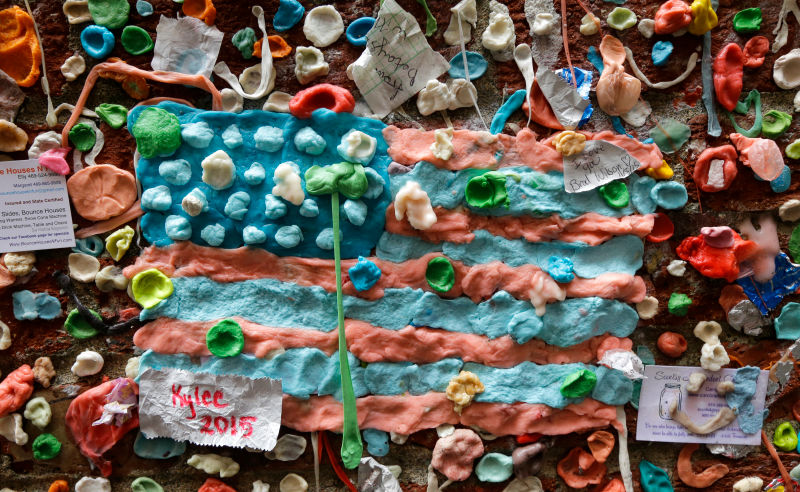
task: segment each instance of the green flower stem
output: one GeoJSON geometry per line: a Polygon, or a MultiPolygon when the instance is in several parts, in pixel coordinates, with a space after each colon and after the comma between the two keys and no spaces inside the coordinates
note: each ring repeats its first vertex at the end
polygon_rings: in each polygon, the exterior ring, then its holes
{"type": "Polygon", "coordinates": [[[355,398],[347,355],[347,347],[345,334],[341,266],[339,213],[339,193],[335,190],[331,195],[334,244],[334,252],[337,293],[338,340],[343,406],[343,431],[341,453],[342,460],[346,468],[353,469],[358,466],[363,452],[363,446],[358,426],[357,412],[355,398]]]}

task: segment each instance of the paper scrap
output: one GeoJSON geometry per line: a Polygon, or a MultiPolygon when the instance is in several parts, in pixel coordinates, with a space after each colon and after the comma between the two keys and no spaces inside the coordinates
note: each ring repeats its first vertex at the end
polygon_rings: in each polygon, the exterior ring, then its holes
{"type": "Polygon", "coordinates": [[[589,105],[590,101],[582,98],[576,88],[552,71],[547,69],[540,69],[536,76],[540,88],[543,94],[548,101],[559,123],[567,129],[573,129],[577,127],[582,117],[585,110],[589,105]]]}
{"type": "Polygon", "coordinates": [[[582,153],[563,157],[564,171],[564,184],[566,193],[575,193],[590,190],[615,180],[625,178],[630,175],[641,166],[640,162],[625,150],[606,141],[600,140],[588,140],[582,153]]]}
{"type": "Polygon", "coordinates": [[[39,165],[38,159],[0,162],[0,252],[15,252],[74,247],[75,243],[71,213],[65,177],[39,165]]]}
{"type": "Polygon", "coordinates": [[[175,19],[166,17],[162,15],[156,28],[156,39],[154,49],[154,54],[151,65],[154,70],[172,71],[192,75],[200,74],[210,77],[218,55],[223,38],[223,33],[213,26],[208,26],[201,20],[188,16],[175,19]]]}
{"type": "Polygon", "coordinates": [[[351,65],[349,70],[356,85],[374,113],[382,118],[401,105],[424,87],[429,80],[435,79],[449,69],[449,64],[445,58],[431,48],[414,17],[399,6],[395,0],[384,0],[374,25],[366,35],[367,43],[366,48],[360,57],[351,65]]]}
{"type": "Polygon", "coordinates": [[[139,415],[141,431],[149,437],[167,437],[180,441],[188,441],[201,445],[248,447],[268,451],[274,449],[281,423],[282,399],[282,388],[279,380],[264,378],[254,379],[237,375],[215,375],[207,373],[195,373],[183,370],[166,368],[162,370],[147,368],[140,374],[139,387],[139,415]]]}
{"type": "MultiPolygon", "coordinates": [[[[716,387],[721,381],[732,381],[737,369],[726,369],[716,372],[707,371],[697,367],[647,365],[645,369],[645,378],[643,382],[639,404],[636,439],[642,441],[752,445],[760,444],[761,433],[744,434],[741,430],[737,419],[727,426],[707,435],[697,435],[689,433],[682,425],[672,419],[669,412],[671,401],[678,399],[678,409],[683,411],[694,421],[701,424],[712,418],[723,408],[727,407],[726,398],[717,394],[716,387]],[[690,375],[696,372],[706,373],[707,378],[699,393],[690,395],[686,390],[690,375]]],[[[760,414],[764,408],[764,403],[768,378],[768,371],[761,371],[757,380],[756,391],[752,401],[756,414],[760,414]]]]}

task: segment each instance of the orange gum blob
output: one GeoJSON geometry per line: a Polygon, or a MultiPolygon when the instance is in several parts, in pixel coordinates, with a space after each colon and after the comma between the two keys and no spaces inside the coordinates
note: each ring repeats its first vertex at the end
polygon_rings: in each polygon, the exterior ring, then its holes
{"type": "Polygon", "coordinates": [[[137,198],[136,180],[131,173],[108,164],[102,164],[84,168],[76,173],[67,180],[67,188],[77,213],[88,220],[95,221],[102,221],[121,214],[130,208],[137,198]]]}
{"type": "Polygon", "coordinates": [[[765,56],[769,49],[769,40],[763,36],[755,36],[748,40],[744,47],[743,53],[744,57],[744,66],[748,68],[756,68],[761,66],[764,62],[765,56]]]}
{"type": "Polygon", "coordinates": [[[62,130],[62,142],[68,142],[69,131],[77,121],[101,72],[114,72],[127,75],[138,76],[150,80],[166,83],[188,85],[202,89],[210,93],[212,97],[212,110],[217,111],[223,111],[221,94],[209,79],[203,75],[190,75],[164,71],[144,71],[120,61],[101,63],[92,68],[87,77],[83,88],[71,116],[62,130]]]}
{"type": "Polygon", "coordinates": [[[713,62],[713,79],[715,92],[717,100],[726,110],[733,111],[736,106],[743,87],[742,76],[743,78],[744,56],[741,48],[736,43],[729,43],[718,53],[713,62]]]}
{"type": "Polygon", "coordinates": [[[680,357],[687,349],[687,340],[680,334],[668,331],[663,333],[658,337],[657,344],[658,349],[667,356],[674,358],[680,357]]]}
{"type": "Polygon", "coordinates": [[[598,104],[603,111],[612,116],[624,114],[631,110],[638,100],[641,92],[641,81],[625,72],[624,63],[626,56],[625,49],[621,41],[613,36],[607,35],[602,38],[599,49],[604,63],[604,69],[597,83],[596,92],[598,104]]]}
{"type": "Polygon", "coordinates": [[[33,18],[26,12],[17,6],[0,11],[0,69],[14,79],[20,87],[31,87],[40,77],[41,50],[36,36],[33,18]]]}
{"type": "Polygon", "coordinates": [[[655,25],[655,33],[660,35],[671,34],[683,28],[688,26],[692,19],[691,10],[690,6],[682,0],[669,0],[660,6],[654,17],[655,25]]]}
{"type": "Polygon", "coordinates": [[[697,473],[693,471],[691,459],[692,454],[699,448],[699,444],[695,443],[685,444],[680,453],[677,462],[676,467],[679,478],[687,485],[691,487],[705,489],[724,476],[729,472],[729,468],[725,464],[719,463],[710,466],[701,472],[697,473]]]}
{"type": "Polygon", "coordinates": [[[605,462],[615,446],[615,436],[609,432],[600,430],[602,431],[596,431],[587,438],[587,442],[591,453],[595,460],[600,463],[605,463],[605,462]]]}
{"type": "MultiPolygon", "coordinates": [[[[287,56],[292,52],[292,48],[284,38],[278,35],[271,35],[267,38],[272,58],[282,58],[287,56]]],[[[257,56],[261,57],[260,48],[257,56]]]]}
{"type": "Polygon", "coordinates": [[[606,472],[606,468],[604,464],[597,461],[591,454],[586,452],[582,448],[576,447],[571,450],[557,465],[557,473],[570,487],[579,489],[586,487],[591,484],[599,484],[602,480],[606,472]]]}
{"type": "Polygon", "coordinates": [[[48,489],[48,492],[71,492],[68,483],[64,480],[57,480],[52,483],[48,489]]]}
{"type": "Polygon", "coordinates": [[[548,128],[559,130],[563,130],[564,128],[557,119],[549,103],[538,85],[538,81],[534,79],[531,89],[530,97],[523,102],[522,109],[525,114],[530,116],[532,120],[548,128]]]}
{"type": "Polygon", "coordinates": [[[210,26],[214,25],[216,14],[216,9],[211,0],[184,0],[182,10],[185,15],[197,18],[203,21],[210,26]]]}

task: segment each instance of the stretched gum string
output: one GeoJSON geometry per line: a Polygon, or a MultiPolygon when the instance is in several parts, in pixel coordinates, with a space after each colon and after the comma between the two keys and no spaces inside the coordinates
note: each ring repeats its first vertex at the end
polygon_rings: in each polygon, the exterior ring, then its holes
{"type": "Polygon", "coordinates": [[[577,81],[576,79],[573,65],[571,61],[567,35],[566,8],[566,0],[561,0],[561,31],[565,53],[566,59],[567,60],[572,78],[572,86],[577,88],[577,81]]]}
{"type": "Polygon", "coordinates": [[[124,62],[105,62],[94,66],[87,76],[85,83],[71,116],[62,130],[62,145],[67,144],[69,131],[76,122],[99,76],[100,70],[141,77],[150,80],[172,84],[188,85],[205,90],[212,95],[212,110],[217,111],[222,111],[222,99],[221,94],[207,77],[203,75],[190,75],[165,71],[147,71],[131,66],[124,62]]]}
{"type": "Polygon", "coordinates": [[[762,441],[768,452],[777,465],[781,476],[784,481],[784,487],[786,492],[794,492],[794,482],[781,461],[777,452],[763,429],[761,431],[762,441]]]}

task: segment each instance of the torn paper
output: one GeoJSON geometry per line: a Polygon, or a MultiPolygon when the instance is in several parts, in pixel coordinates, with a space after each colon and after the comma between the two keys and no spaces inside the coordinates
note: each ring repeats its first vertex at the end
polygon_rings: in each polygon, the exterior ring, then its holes
{"type": "Polygon", "coordinates": [[[393,0],[385,0],[380,9],[375,25],[366,35],[367,43],[365,51],[348,69],[356,85],[374,113],[379,116],[383,117],[421,90],[429,80],[435,79],[449,69],[449,64],[443,56],[432,50],[414,17],[403,9],[393,0]]]}
{"type": "Polygon", "coordinates": [[[139,415],[141,431],[149,437],[167,437],[180,441],[188,441],[201,445],[248,447],[268,451],[275,446],[280,427],[282,406],[282,389],[280,381],[267,378],[252,379],[244,376],[197,373],[176,369],[157,370],[148,368],[139,376],[139,415]]]}
{"type": "Polygon", "coordinates": [[[564,184],[566,193],[575,193],[590,190],[615,180],[626,178],[642,165],[639,161],[623,149],[603,140],[592,140],[586,142],[583,152],[563,158],[564,172],[564,184]]]}
{"type": "Polygon", "coordinates": [[[575,88],[562,78],[552,71],[547,69],[540,69],[536,77],[540,88],[543,94],[548,101],[556,117],[563,127],[570,130],[576,128],[581,120],[585,110],[590,104],[589,100],[583,99],[580,94],[575,88]]]}
{"type": "Polygon", "coordinates": [[[208,26],[202,21],[193,17],[183,17],[175,19],[161,16],[156,29],[156,40],[154,48],[154,54],[151,65],[154,70],[172,71],[192,75],[200,74],[210,77],[219,52],[223,37],[223,33],[213,26],[208,26]]]}

